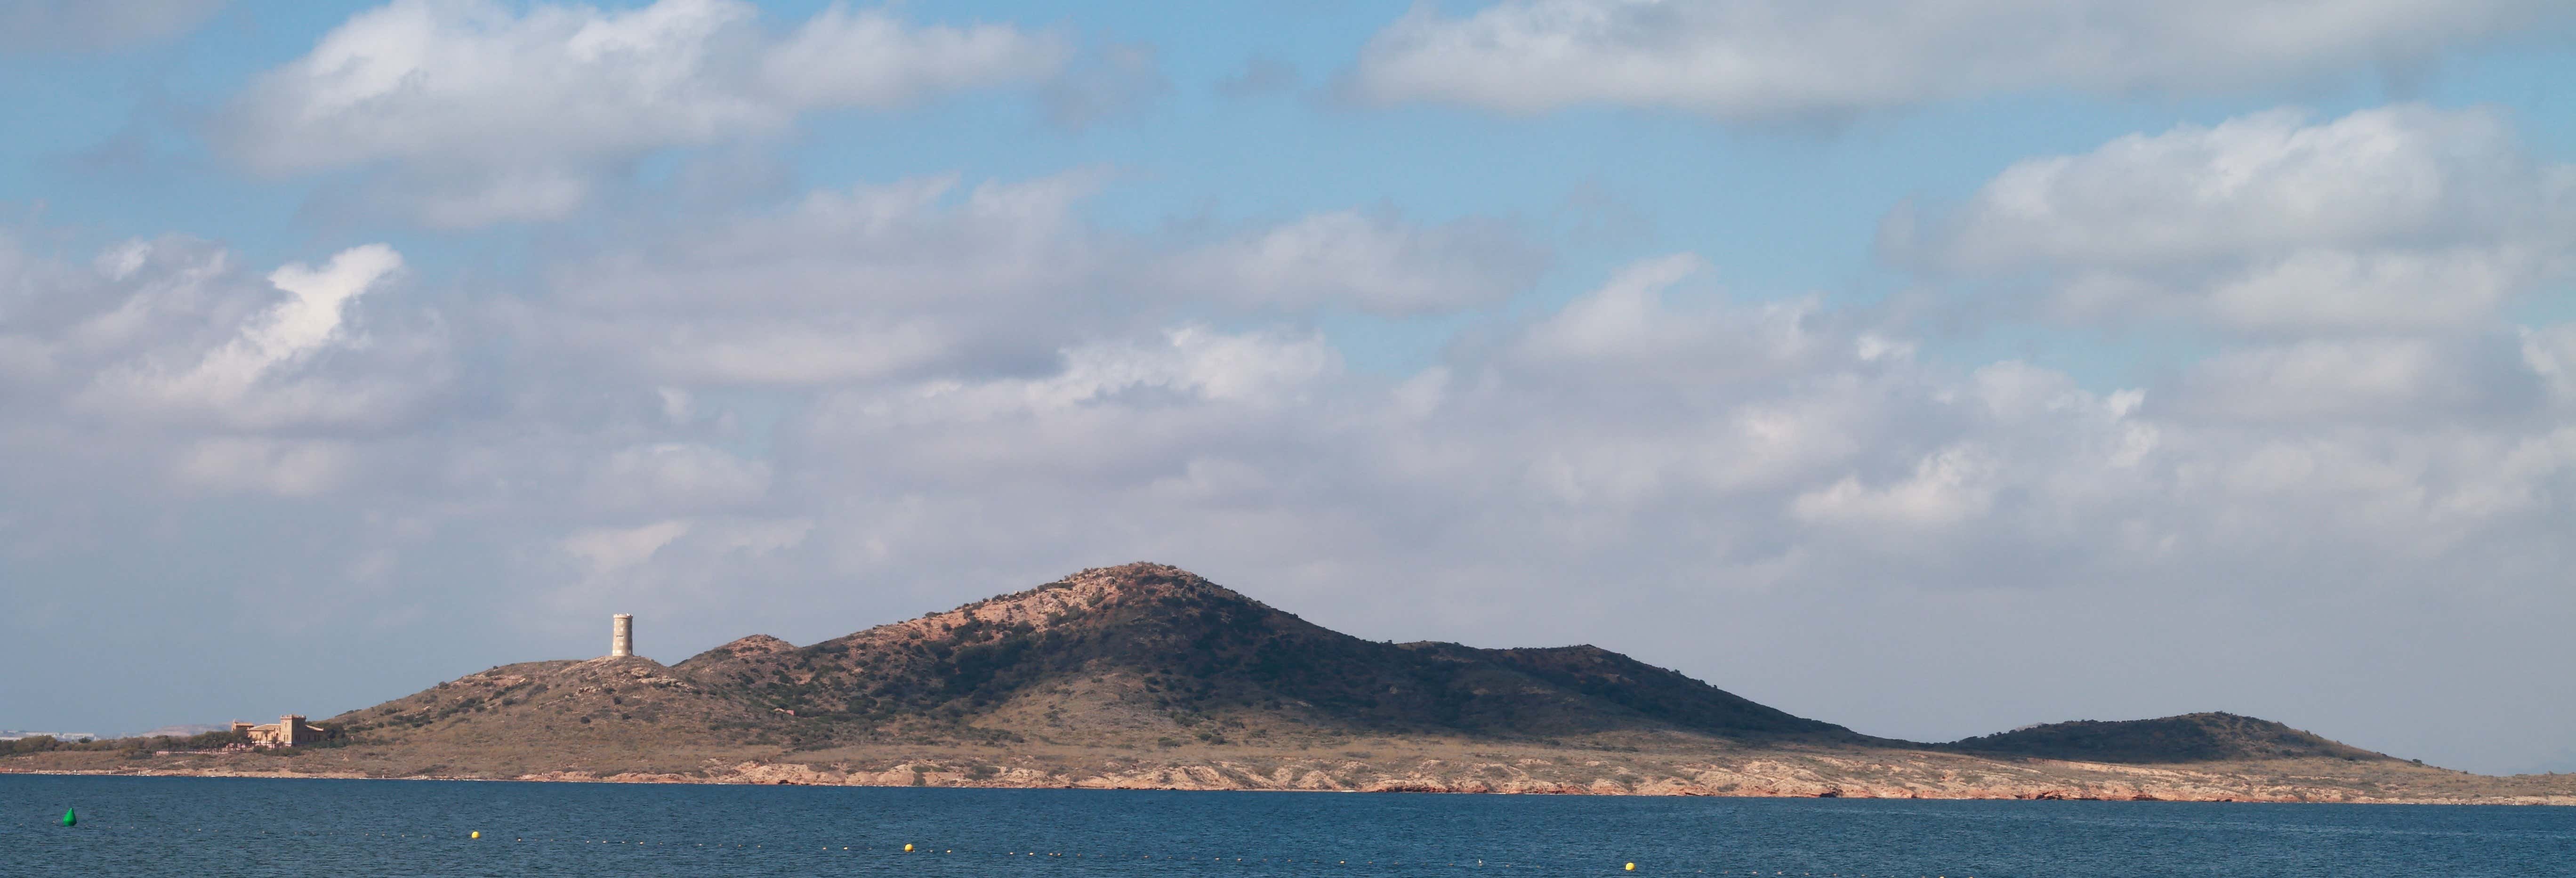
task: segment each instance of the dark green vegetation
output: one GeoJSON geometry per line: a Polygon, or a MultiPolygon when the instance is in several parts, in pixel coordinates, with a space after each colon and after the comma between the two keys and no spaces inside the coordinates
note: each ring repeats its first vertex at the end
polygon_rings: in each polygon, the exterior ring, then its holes
{"type": "Polygon", "coordinates": [[[2355,761],[2393,760],[2390,756],[2345,745],[2280,723],[2226,713],[2210,712],[2134,721],[2076,721],[2036,726],[1940,745],[1945,749],[1971,753],[2012,755],[2114,763],[2165,764],[2301,758],[2328,758],[2355,761]]]}

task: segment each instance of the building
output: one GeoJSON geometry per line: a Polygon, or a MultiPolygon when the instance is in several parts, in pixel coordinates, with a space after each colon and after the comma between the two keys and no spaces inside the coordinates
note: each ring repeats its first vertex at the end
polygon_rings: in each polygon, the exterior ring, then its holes
{"type": "Polygon", "coordinates": [[[247,735],[252,747],[261,748],[291,747],[314,742],[321,738],[321,729],[308,723],[305,715],[285,715],[275,724],[257,725],[240,721],[231,722],[230,731],[247,735]]]}
{"type": "Polygon", "coordinates": [[[633,618],[632,614],[612,614],[612,647],[609,658],[634,656],[633,647],[632,626],[633,618]]]}

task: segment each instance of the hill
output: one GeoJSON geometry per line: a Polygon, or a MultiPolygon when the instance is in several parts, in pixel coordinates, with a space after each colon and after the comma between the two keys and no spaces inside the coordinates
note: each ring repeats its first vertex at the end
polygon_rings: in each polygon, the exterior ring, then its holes
{"type": "Polygon", "coordinates": [[[2039,726],[1938,745],[1880,739],[1764,706],[1705,683],[1595,646],[1488,649],[1449,643],[1370,642],[1326,629],[1172,566],[1136,564],[1084,571],[1034,588],[804,646],[754,634],[669,666],[636,656],[500,666],[321,722],[329,732],[315,746],[227,752],[214,741],[157,738],[80,744],[44,739],[0,744],[0,771],[893,785],[1899,797],[2539,803],[2576,804],[2576,776],[2481,777],[2392,759],[2264,720],[2221,714],[2039,726]]]}
{"type": "Polygon", "coordinates": [[[712,759],[754,758],[779,751],[773,723],[740,702],[641,656],[532,662],[496,667],[390,701],[320,720],[318,725],[341,734],[333,746],[401,755],[403,770],[418,774],[508,777],[579,767],[604,773],[696,771],[712,759]]]}
{"type": "Polygon", "coordinates": [[[1847,729],[1772,709],[1679,674],[1591,646],[1538,649],[1481,649],[1446,643],[1382,644],[1331,631],[1171,566],[1134,564],[1089,570],[1040,587],[798,648],[772,637],[750,636],[684,661],[674,670],[775,715],[794,718],[787,733],[801,743],[924,740],[1076,740],[1088,743],[1153,743],[1178,734],[1208,741],[1230,738],[1306,738],[1374,734],[1440,734],[1523,740],[1624,733],[1859,740],[1847,729]]]}
{"type": "Polygon", "coordinates": [[[1938,745],[1945,749],[1962,752],[2115,763],[2172,764],[2252,760],[2321,758],[2354,761],[2395,761],[2393,757],[2347,745],[2275,722],[2220,712],[2210,712],[2132,721],[2077,721],[2040,725],[1938,745]]]}
{"type": "Polygon", "coordinates": [[[1430,735],[1482,740],[1627,742],[1658,737],[1857,742],[1868,740],[1838,726],[1794,716],[1596,646],[1485,650],[1449,643],[1384,644],[1330,631],[1175,567],[1134,564],[1084,571],[1056,582],[802,647],[765,635],[750,635],[668,667],[640,656],[497,666],[414,694],[321,720],[351,742],[446,754],[439,762],[532,771],[567,763],[632,771],[675,771],[723,754],[894,744],[1048,744],[1156,749],[1188,744],[1326,745],[1366,735],[1430,735]]]}

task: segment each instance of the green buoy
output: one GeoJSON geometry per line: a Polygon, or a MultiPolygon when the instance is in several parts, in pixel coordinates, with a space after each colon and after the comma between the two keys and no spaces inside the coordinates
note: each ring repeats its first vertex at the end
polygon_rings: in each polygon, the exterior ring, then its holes
{"type": "Polygon", "coordinates": [[[68,807],[62,818],[62,825],[66,827],[71,827],[77,824],[78,819],[74,809],[68,807]]]}

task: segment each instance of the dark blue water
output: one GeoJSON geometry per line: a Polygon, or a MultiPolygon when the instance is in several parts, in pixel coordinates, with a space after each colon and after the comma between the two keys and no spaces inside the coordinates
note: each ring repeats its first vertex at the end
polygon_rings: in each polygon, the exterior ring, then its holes
{"type": "Polygon", "coordinates": [[[2576,809],[2534,807],[2272,805],[2138,802],[1987,802],[929,789],[14,776],[0,774],[0,875],[741,875],[1447,875],[1475,871],[1536,875],[1633,874],[1908,876],[2208,875],[2325,876],[2576,875],[2576,809]],[[65,807],[79,808],[78,827],[58,825],[65,807]]]}

